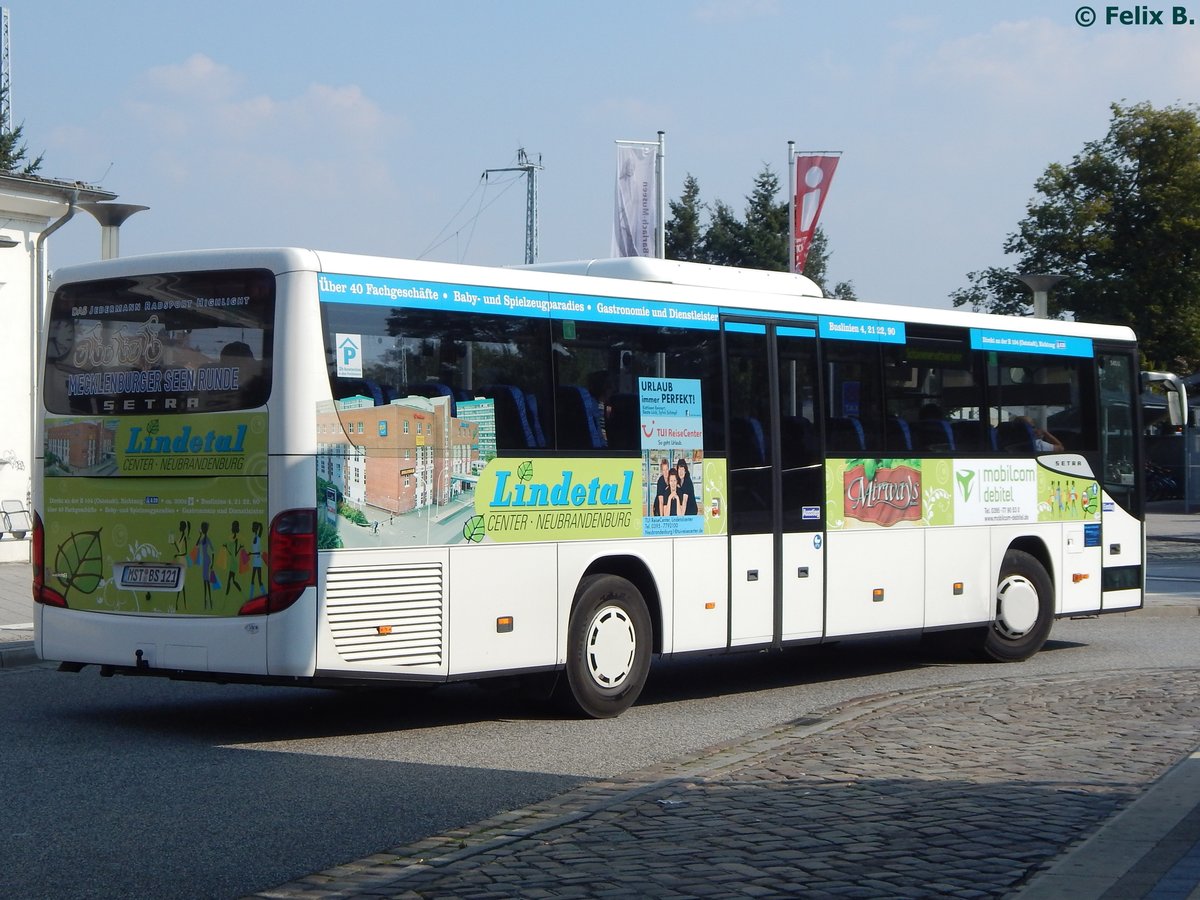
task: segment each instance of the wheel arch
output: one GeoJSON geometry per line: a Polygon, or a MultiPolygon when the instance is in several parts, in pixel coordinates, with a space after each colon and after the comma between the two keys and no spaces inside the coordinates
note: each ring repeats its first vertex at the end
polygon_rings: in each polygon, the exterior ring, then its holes
{"type": "MultiPolygon", "coordinates": [[[[1056,568],[1046,542],[1042,538],[1031,535],[1023,535],[1011,541],[1000,556],[1001,561],[1008,550],[1020,550],[1032,556],[1043,568],[1049,577],[1054,608],[1058,610],[1058,593],[1056,568]]],[[[1000,569],[1000,564],[996,563],[997,576],[1000,569]]]]}
{"type": "MultiPolygon", "coordinates": [[[[591,562],[581,576],[580,581],[592,575],[610,574],[624,578],[636,587],[643,599],[650,617],[653,631],[652,652],[661,655],[663,648],[663,621],[661,597],[657,584],[646,562],[638,557],[630,555],[612,555],[599,558],[591,562]]],[[[572,609],[578,601],[578,595],[572,600],[572,609]]]]}

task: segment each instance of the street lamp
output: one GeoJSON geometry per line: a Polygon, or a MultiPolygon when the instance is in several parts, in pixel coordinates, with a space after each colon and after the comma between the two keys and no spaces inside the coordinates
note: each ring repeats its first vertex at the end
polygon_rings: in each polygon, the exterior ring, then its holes
{"type": "Polygon", "coordinates": [[[1033,292],[1034,306],[1034,317],[1041,318],[1048,318],[1048,298],[1049,290],[1055,285],[1066,278],[1066,275],[1056,274],[1017,274],[1016,278],[1024,283],[1033,292]]]}
{"type": "Polygon", "coordinates": [[[132,204],[95,202],[82,202],[77,205],[86,210],[94,216],[101,226],[101,259],[111,259],[119,256],[119,228],[131,215],[149,208],[145,206],[132,204]]]}

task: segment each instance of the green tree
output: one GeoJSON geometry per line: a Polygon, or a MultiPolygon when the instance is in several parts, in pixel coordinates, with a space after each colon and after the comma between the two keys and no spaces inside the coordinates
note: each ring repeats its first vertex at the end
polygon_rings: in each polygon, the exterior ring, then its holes
{"type": "Polygon", "coordinates": [[[666,225],[665,242],[666,258],[684,261],[703,261],[703,247],[704,231],[701,220],[706,206],[700,200],[700,189],[697,179],[689,173],[685,178],[682,194],[679,201],[672,200],[669,204],[671,216],[666,225]]]}
{"type": "Polygon", "coordinates": [[[826,271],[829,253],[828,248],[828,239],[823,229],[818,225],[809,244],[809,251],[804,263],[803,274],[819,284],[824,284],[826,277],[826,271]]]}
{"type": "Polygon", "coordinates": [[[952,291],[950,297],[954,306],[967,306],[974,312],[989,312],[1006,315],[1023,316],[1032,314],[1032,295],[1015,276],[1025,270],[1021,267],[1011,270],[1000,267],[990,267],[982,271],[968,273],[969,286],[952,291]]]}
{"type": "MultiPolygon", "coordinates": [[[[43,155],[28,160],[28,150],[23,138],[23,125],[18,125],[10,129],[0,128],[0,172],[7,174],[33,175],[41,168],[43,155]]],[[[7,90],[0,87],[0,102],[5,97],[7,90]]]]}
{"type": "MultiPolygon", "coordinates": [[[[781,271],[788,271],[789,204],[786,198],[779,200],[780,181],[767,164],[756,177],[747,202],[744,218],[740,220],[732,207],[718,199],[711,206],[701,201],[698,181],[691,175],[686,176],[680,200],[669,202],[671,217],[666,224],[667,258],[721,265],[781,271]],[[704,212],[711,212],[706,224],[703,220],[704,212]]],[[[828,246],[824,231],[818,226],[803,273],[817,282],[828,295],[852,300],[856,299],[852,282],[840,281],[830,293],[825,286],[828,246]]]]}
{"type": "Polygon", "coordinates": [[[1069,310],[1080,320],[1129,325],[1137,331],[1146,360],[1155,367],[1190,368],[1200,364],[1200,108],[1190,104],[1157,109],[1145,102],[1129,106],[1113,104],[1109,130],[1105,138],[1087,143],[1068,165],[1052,163],[1034,185],[1037,192],[1017,230],[1005,240],[1004,250],[1020,259],[1012,268],[993,268],[967,275],[971,285],[950,295],[954,304],[1013,314],[1030,314],[1033,296],[1012,277],[1018,272],[1059,273],[1069,276],[1049,295],[1052,316],[1069,310]]]}
{"type": "Polygon", "coordinates": [[[714,205],[711,219],[702,242],[702,258],[698,261],[727,266],[742,266],[744,262],[744,227],[731,207],[718,199],[714,205]]]}
{"type": "Polygon", "coordinates": [[[857,301],[858,297],[852,281],[844,280],[836,283],[831,291],[827,291],[827,296],[849,301],[857,301]]]}
{"type": "Polygon", "coordinates": [[[762,171],[756,176],[753,190],[747,198],[743,238],[743,266],[780,272],[788,270],[789,204],[786,197],[782,203],[776,200],[779,190],[779,179],[771,170],[769,165],[764,165],[762,171]]]}

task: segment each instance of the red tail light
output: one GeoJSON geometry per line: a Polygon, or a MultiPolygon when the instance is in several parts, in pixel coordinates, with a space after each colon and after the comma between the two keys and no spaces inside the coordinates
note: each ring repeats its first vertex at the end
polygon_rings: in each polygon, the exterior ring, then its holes
{"type": "Polygon", "coordinates": [[[317,565],[317,525],[315,508],[286,510],[276,516],[270,526],[267,544],[267,594],[248,600],[239,611],[239,615],[260,615],[282,611],[295,603],[306,588],[316,585],[317,565]]]}
{"type": "Polygon", "coordinates": [[[67,608],[64,596],[45,585],[45,535],[43,523],[38,513],[34,510],[33,517],[33,528],[31,536],[32,545],[31,549],[33,570],[32,589],[34,602],[56,607],[67,608]]]}

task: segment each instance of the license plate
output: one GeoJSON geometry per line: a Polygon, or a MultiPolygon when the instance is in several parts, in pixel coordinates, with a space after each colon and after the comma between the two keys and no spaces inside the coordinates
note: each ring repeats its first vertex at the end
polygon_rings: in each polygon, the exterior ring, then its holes
{"type": "Polygon", "coordinates": [[[124,563],[117,567],[117,582],[120,588],[131,590],[177,592],[182,588],[182,566],[168,564],[124,563]]]}

